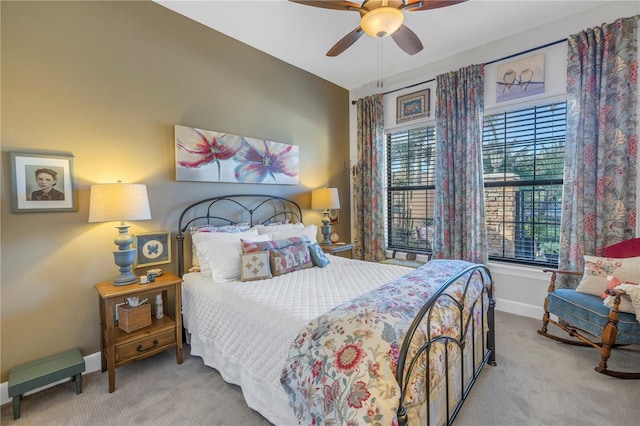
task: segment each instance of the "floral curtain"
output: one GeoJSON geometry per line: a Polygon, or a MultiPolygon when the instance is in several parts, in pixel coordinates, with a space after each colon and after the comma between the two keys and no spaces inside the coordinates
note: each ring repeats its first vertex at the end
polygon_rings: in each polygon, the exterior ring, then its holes
{"type": "Polygon", "coordinates": [[[367,261],[380,261],[385,259],[384,240],[384,225],[385,221],[383,195],[384,139],[383,106],[383,94],[377,94],[357,100],[357,172],[354,177],[355,233],[355,257],[367,261]]]}
{"type": "Polygon", "coordinates": [[[637,124],[637,16],[629,18],[621,18],[612,23],[585,30],[568,38],[567,94],[567,111],[564,188],[559,265],[561,269],[583,270],[584,265],[583,254],[600,255],[604,247],[634,237],[637,217],[636,204],[637,190],[636,186],[638,133],[637,124]]]}
{"type": "Polygon", "coordinates": [[[482,125],[484,106],[484,65],[473,65],[456,71],[437,76],[436,101],[436,191],[435,208],[436,214],[433,258],[461,259],[477,263],[488,263],[488,244],[486,235],[482,152],[482,125]]]}

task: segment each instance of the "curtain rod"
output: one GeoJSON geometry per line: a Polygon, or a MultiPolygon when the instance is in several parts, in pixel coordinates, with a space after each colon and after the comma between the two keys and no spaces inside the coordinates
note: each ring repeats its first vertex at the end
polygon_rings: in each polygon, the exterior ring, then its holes
{"type": "MultiPolygon", "coordinates": [[[[488,65],[505,60],[510,59],[517,56],[528,53],[548,47],[561,43],[566,42],[568,38],[564,38],[556,41],[532,48],[516,53],[497,59],[487,62],[483,65],[488,65]]],[[[423,84],[435,81],[437,79],[433,78],[431,79],[409,85],[383,93],[385,95],[393,93],[402,90],[413,87],[423,84]]],[[[352,99],[351,105],[355,105],[357,101],[352,99]]]]}

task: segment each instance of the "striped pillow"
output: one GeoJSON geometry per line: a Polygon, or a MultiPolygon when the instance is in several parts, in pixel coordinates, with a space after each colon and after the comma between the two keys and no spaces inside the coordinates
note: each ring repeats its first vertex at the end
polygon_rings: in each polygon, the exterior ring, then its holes
{"type": "Polygon", "coordinates": [[[241,239],[242,247],[244,253],[252,253],[252,252],[269,250],[286,248],[290,246],[303,243],[308,244],[309,242],[306,238],[298,237],[292,237],[288,238],[279,240],[273,240],[257,242],[241,239]]]}
{"type": "Polygon", "coordinates": [[[295,244],[281,249],[273,249],[269,251],[271,272],[273,276],[277,276],[299,270],[313,267],[313,265],[309,249],[306,241],[299,244],[295,244]]]}

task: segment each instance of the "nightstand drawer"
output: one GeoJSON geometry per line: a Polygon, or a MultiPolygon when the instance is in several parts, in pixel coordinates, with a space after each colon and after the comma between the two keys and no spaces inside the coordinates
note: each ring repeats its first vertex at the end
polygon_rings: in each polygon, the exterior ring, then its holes
{"type": "Polygon", "coordinates": [[[176,343],[176,337],[175,330],[171,329],[146,336],[140,339],[130,341],[120,345],[116,345],[115,363],[118,363],[133,358],[139,357],[148,353],[154,353],[163,350],[167,347],[176,343]]]}

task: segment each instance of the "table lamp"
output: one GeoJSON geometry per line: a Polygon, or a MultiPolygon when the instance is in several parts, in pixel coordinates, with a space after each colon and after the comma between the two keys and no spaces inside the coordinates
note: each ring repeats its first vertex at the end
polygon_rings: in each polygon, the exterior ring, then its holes
{"type": "Polygon", "coordinates": [[[321,231],[324,239],[319,243],[323,245],[333,245],[329,238],[331,230],[329,215],[329,209],[339,209],[340,207],[339,196],[337,188],[322,188],[320,189],[316,189],[312,191],[312,204],[311,208],[315,210],[324,210],[322,221],[321,231]]]}
{"type": "Polygon", "coordinates": [[[137,276],[130,271],[135,259],[135,249],[129,248],[133,240],[128,233],[129,226],[123,221],[142,220],[147,220],[151,218],[146,186],[142,184],[134,184],[116,183],[114,184],[102,184],[92,185],[90,193],[89,222],[100,222],[121,221],[120,225],[116,227],[120,232],[114,241],[119,249],[113,252],[116,265],[120,266],[120,275],[113,280],[114,285],[125,285],[137,282],[137,276]]]}

